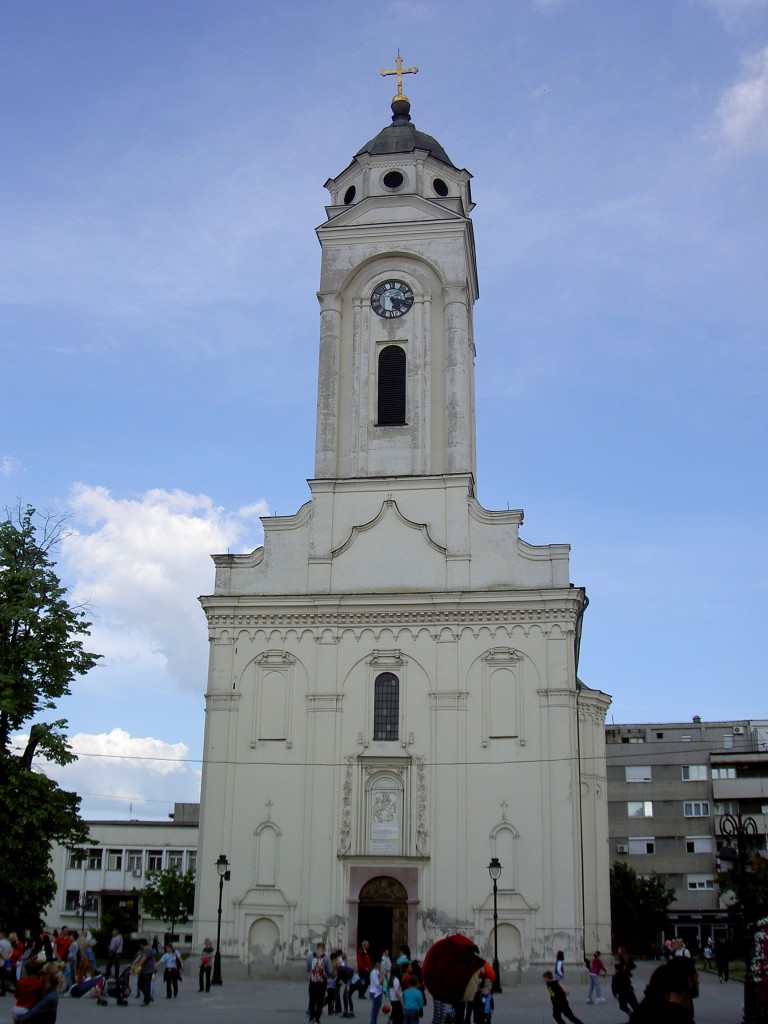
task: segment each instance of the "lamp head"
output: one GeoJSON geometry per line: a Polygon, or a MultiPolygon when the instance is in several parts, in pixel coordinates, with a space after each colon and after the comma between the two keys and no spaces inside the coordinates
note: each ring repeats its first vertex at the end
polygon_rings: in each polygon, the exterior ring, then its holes
{"type": "Polygon", "coordinates": [[[498,858],[494,857],[489,864],[488,869],[490,877],[495,881],[499,878],[502,872],[502,866],[498,858]]]}
{"type": "Polygon", "coordinates": [[[217,873],[223,878],[228,874],[229,864],[228,860],[225,854],[222,853],[218,858],[216,862],[217,873]]]}

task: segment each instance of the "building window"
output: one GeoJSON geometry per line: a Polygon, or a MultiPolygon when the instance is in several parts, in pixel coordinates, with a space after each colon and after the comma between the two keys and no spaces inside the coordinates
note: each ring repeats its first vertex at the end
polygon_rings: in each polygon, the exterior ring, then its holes
{"type": "Polygon", "coordinates": [[[711,853],[713,849],[713,842],[711,836],[693,836],[689,837],[685,837],[685,843],[686,853],[694,854],[695,853],[711,853]]]}
{"type": "Polygon", "coordinates": [[[645,738],[640,736],[631,736],[627,737],[622,737],[621,743],[625,744],[640,744],[645,742],[645,738]]]}
{"type": "Polygon", "coordinates": [[[147,870],[152,871],[158,871],[162,870],[162,851],[154,850],[147,850],[147,870]]]}
{"type": "Polygon", "coordinates": [[[196,867],[197,851],[187,851],[187,870],[194,872],[196,871],[196,867]]]}
{"type": "Polygon", "coordinates": [[[72,869],[82,869],[87,857],[87,851],[83,850],[71,850],[69,856],[68,867],[72,869]]]}
{"type": "Polygon", "coordinates": [[[652,801],[629,801],[627,804],[627,813],[629,817],[634,817],[641,818],[653,816],[653,805],[652,801]]]}
{"type": "MultiPolygon", "coordinates": [[[[81,904],[81,890],[67,890],[65,897],[65,911],[74,912],[82,912],[83,908],[81,904]]],[[[85,892],[85,912],[90,913],[98,913],[98,892],[85,892]]]]}
{"type": "Polygon", "coordinates": [[[399,700],[399,680],[393,673],[382,673],[376,678],[374,686],[374,740],[391,741],[398,739],[399,700]]]}
{"type": "Polygon", "coordinates": [[[723,734],[723,749],[733,749],[734,745],[734,738],[731,733],[723,734]]]}
{"type": "Polygon", "coordinates": [[[712,779],[715,780],[736,779],[736,767],[712,767],[712,779]]]}
{"type": "Polygon", "coordinates": [[[687,875],[687,886],[688,890],[714,890],[714,878],[710,875],[696,874],[698,875],[687,875]]]}
{"type": "Polygon", "coordinates": [[[102,849],[93,849],[87,850],[87,868],[90,870],[100,870],[102,866],[102,849]]]}
{"type": "Polygon", "coordinates": [[[710,813],[709,802],[707,801],[686,801],[684,804],[684,817],[708,817],[710,813]]]}
{"type": "Polygon", "coordinates": [[[625,781],[629,783],[633,782],[648,783],[652,781],[652,771],[650,766],[628,766],[625,766],[625,781]]]}
{"type": "Polygon", "coordinates": [[[123,850],[109,850],[107,853],[107,870],[113,871],[122,869],[123,850]]]}
{"type": "Polygon", "coordinates": [[[655,853],[655,837],[632,837],[628,839],[629,854],[639,854],[643,855],[655,853]]]}
{"type": "Polygon", "coordinates": [[[685,781],[707,781],[707,766],[703,764],[696,764],[692,765],[682,765],[682,779],[685,781]]]}
{"type": "Polygon", "coordinates": [[[180,873],[183,869],[183,858],[184,856],[183,851],[177,850],[172,850],[168,852],[168,868],[178,870],[180,873]]]}
{"type": "Polygon", "coordinates": [[[728,801],[723,801],[715,802],[713,806],[713,812],[717,817],[725,814],[739,814],[739,801],[730,800],[728,801]]]}
{"type": "Polygon", "coordinates": [[[406,353],[400,346],[388,345],[380,351],[378,362],[378,425],[404,425],[406,421],[406,353]]]}
{"type": "Polygon", "coordinates": [[[128,850],[126,854],[127,870],[134,872],[141,872],[143,865],[143,851],[139,850],[128,850]]]}

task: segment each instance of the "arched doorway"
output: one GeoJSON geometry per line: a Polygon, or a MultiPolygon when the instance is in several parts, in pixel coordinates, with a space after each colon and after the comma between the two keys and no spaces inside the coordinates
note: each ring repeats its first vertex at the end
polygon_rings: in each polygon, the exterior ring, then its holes
{"type": "Polygon", "coordinates": [[[363,940],[368,940],[370,947],[369,952],[373,961],[379,959],[384,949],[389,949],[393,962],[397,956],[397,951],[400,945],[408,945],[408,895],[402,884],[393,878],[385,876],[379,876],[368,881],[360,890],[358,910],[357,949],[363,940]]]}

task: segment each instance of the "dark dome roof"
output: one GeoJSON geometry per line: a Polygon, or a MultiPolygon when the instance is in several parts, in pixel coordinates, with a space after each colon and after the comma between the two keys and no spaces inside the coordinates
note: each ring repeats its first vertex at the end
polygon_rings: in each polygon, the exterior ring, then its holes
{"type": "Polygon", "coordinates": [[[383,155],[413,152],[415,150],[425,150],[433,157],[449,166],[455,167],[439,142],[425,133],[417,130],[410,120],[410,104],[407,100],[397,99],[392,102],[392,124],[386,127],[360,149],[355,156],[366,153],[372,155],[383,155]]]}

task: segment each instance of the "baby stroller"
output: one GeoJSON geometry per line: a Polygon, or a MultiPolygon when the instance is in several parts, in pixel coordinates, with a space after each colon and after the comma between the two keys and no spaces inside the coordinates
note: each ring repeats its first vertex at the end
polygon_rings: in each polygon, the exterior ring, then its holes
{"type": "Polygon", "coordinates": [[[118,977],[108,979],[106,987],[106,994],[110,997],[115,998],[118,1006],[128,1006],[128,997],[131,992],[130,983],[131,971],[131,967],[127,966],[122,971],[118,977]]]}
{"type": "Polygon", "coordinates": [[[70,988],[69,995],[74,998],[91,997],[95,997],[100,1005],[107,1005],[107,1000],[104,995],[104,991],[106,986],[106,979],[102,974],[97,974],[77,983],[70,988]]]}

